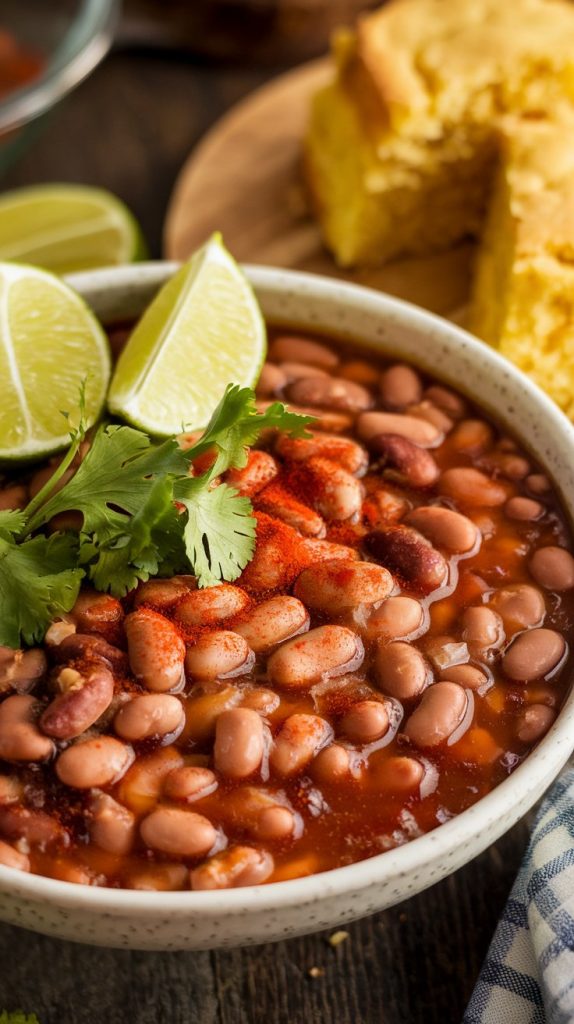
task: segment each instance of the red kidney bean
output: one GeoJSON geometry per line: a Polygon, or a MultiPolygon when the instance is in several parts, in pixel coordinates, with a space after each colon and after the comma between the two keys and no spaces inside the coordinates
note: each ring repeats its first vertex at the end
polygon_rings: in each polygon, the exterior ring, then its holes
{"type": "Polygon", "coordinates": [[[134,697],[121,707],[114,719],[114,729],[121,738],[130,742],[142,741],[153,737],[162,739],[166,737],[175,738],[182,730],[185,720],[185,712],[181,702],[177,697],[167,694],[155,693],[134,697]]]}
{"type": "Polygon", "coordinates": [[[299,532],[302,536],[322,538],[326,533],[326,525],[321,515],[303,503],[294,498],[290,491],[279,485],[272,484],[257,495],[257,507],[269,515],[280,520],[299,532]]]}
{"type": "Polygon", "coordinates": [[[389,718],[387,710],[384,704],[378,701],[370,700],[358,701],[342,719],[340,724],[342,732],[347,736],[350,741],[360,744],[367,744],[381,738],[389,729],[389,718]]]}
{"type": "Polygon", "coordinates": [[[378,686],[383,692],[400,700],[411,698],[419,695],[431,681],[431,675],[430,670],[421,652],[416,648],[405,642],[397,641],[388,644],[381,643],[378,647],[375,656],[375,668],[378,686]]]}
{"type": "Polygon", "coordinates": [[[19,693],[25,693],[33,689],[38,681],[45,675],[47,668],[47,660],[44,651],[38,648],[30,649],[26,651],[4,647],[0,647],[0,692],[7,690],[13,690],[19,693]]]}
{"type": "Polygon", "coordinates": [[[34,762],[47,760],[52,755],[54,748],[53,741],[41,733],[36,722],[36,718],[39,706],[33,696],[15,695],[7,697],[0,705],[0,759],[16,762],[34,762]]]}
{"type": "Polygon", "coordinates": [[[233,779],[241,779],[253,774],[260,766],[264,752],[264,733],[262,720],[257,712],[248,708],[241,707],[223,711],[219,716],[216,722],[214,753],[214,762],[216,769],[223,775],[233,779]]]}
{"type": "Polygon", "coordinates": [[[423,749],[438,746],[450,740],[461,724],[467,712],[469,698],[462,686],[452,682],[437,682],[426,690],[418,706],[408,719],[403,731],[411,742],[423,749]]]}
{"type": "Polygon", "coordinates": [[[124,615],[122,605],[118,599],[110,595],[86,589],[81,591],[74,606],[69,614],[71,619],[76,625],[79,632],[84,633],[98,633],[112,642],[118,637],[119,631],[124,615]]]}
{"type": "Polygon", "coordinates": [[[262,368],[259,379],[257,383],[256,392],[258,397],[270,397],[274,396],[284,388],[287,382],[287,378],[285,373],[280,367],[266,361],[262,368]]]}
{"type": "Polygon", "coordinates": [[[288,717],[283,723],[279,732],[275,738],[270,753],[270,767],[274,773],[283,777],[292,776],[302,771],[306,766],[333,738],[333,729],[326,720],[316,715],[296,713],[288,717]]]}
{"type": "Polygon", "coordinates": [[[7,843],[0,840],[0,863],[4,866],[26,872],[30,871],[30,861],[28,856],[7,843]]]}
{"type": "Polygon", "coordinates": [[[274,871],[274,863],[271,854],[266,851],[246,846],[234,846],[218,854],[191,871],[191,886],[193,890],[210,890],[234,888],[260,884],[266,881],[274,871]]]}
{"type": "Polygon", "coordinates": [[[479,455],[491,447],[494,442],[494,436],[492,428],[484,421],[476,419],[466,419],[459,422],[449,439],[449,443],[453,450],[473,456],[479,455]]]}
{"type": "Polygon", "coordinates": [[[544,507],[541,503],[529,498],[521,496],[515,496],[507,501],[504,507],[505,514],[508,518],[519,521],[532,522],[541,518],[545,511],[544,507]]]}
{"type": "Polygon", "coordinates": [[[0,808],[0,833],[9,841],[22,840],[31,846],[43,849],[57,843],[61,846],[69,845],[69,835],[61,823],[54,817],[43,811],[13,805],[0,808]]]}
{"type": "Polygon", "coordinates": [[[276,452],[283,458],[291,462],[306,462],[309,458],[318,456],[338,464],[348,472],[354,475],[361,475],[366,469],[368,465],[368,453],[354,441],[348,438],[314,432],[311,438],[295,438],[283,433],[279,433],[275,447],[276,452]]]}
{"type": "Polygon", "coordinates": [[[292,335],[276,337],[270,346],[268,357],[275,362],[294,361],[306,363],[331,370],[337,367],[340,361],[338,355],[325,345],[304,337],[292,335]]]}
{"type": "Polygon", "coordinates": [[[544,597],[535,587],[522,583],[510,585],[494,592],[489,603],[500,615],[506,627],[514,630],[541,625],[546,611],[544,597]]]}
{"type": "Polygon", "coordinates": [[[382,434],[399,435],[422,447],[435,447],[443,437],[438,429],[427,421],[414,416],[403,414],[376,412],[363,412],[358,417],[356,426],[359,437],[368,443],[374,438],[382,434]]]}
{"type": "Polygon", "coordinates": [[[172,608],[180,599],[195,589],[195,582],[193,577],[174,577],[170,579],[151,579],[145,582],[140,582],[134,596],[134,608],[138,608],[144,605],[150,606],[156,610],[162,612],[172,608]]]}
{"type": "Polygon", "coordinates": [[[272,654],[267,663],[268,676],[272,684],[288,688],[306,688],[321,680],[355,670],[362,663],[364,656],[364,649],[360,638],[348,628],[335,625],[326,625],[312,630],[285,643],[272,654]]]}
{"type": "Polygon", "coordinates": [[[89,805],[88,814],[88,827],[91,841],[102,850],[117,855],[126,855],[132,848],[135,837],[135,817],[130,811],[107,794],[99,793],[94,796],[89,805]]]}
{"type": "Polygon", "coordinates": [[[488,678],[486,674],[476,667],[469,664],[461,664],[448,667],[441,671],[441,681],[447,681],[456,683],[468,690],[478,690],[488,682],[488,678]]]}
{"type": "Polygon", "coordinates": [[[387,598],[380,606],[371,612],[366,624],[365,630],[369,638],[385,638],[391,640],[406,639],[420,628],[424,619],[424,611],[419,601],[409,597],[400,595],[387,598]]]}
{"type": "Polygon", "coordinates": [[[397,434],[388,433],[373,436],[369,442],[371,450],[380,455],[385,468],[390,468],[399,481],[416,488],[430,486],[435,483],[439,476],[439,468],[430,452],[404,437],[397,434]]]}
{"type": "Polygon", "coordinates": [[[108,708],[112,701],[114,693],[114,679],[110,671],[103,666],[94,666],[81,673],[77,671],[62,669],[57,678],[57,683],[61,691],[52,701],[41,715],[39,725],[45,734],[56,739],[68,740],[79,736],[93,725],[108,708]]]}
{"type": "Polygon", "coordinates": [[[442,555],[424,538],[416,531],[408,527],[399,526],[371,532],[364,539],[365,547],[376,560],[383,563],[391,572],[395,573],[413,588],[423,593],[428,593],[445,584],[448,576],[447,565],[442,555]]]}
{"type": "Polygon", "coordinates": [[[218,626],[226,620],[230,619],[245,611],[249,604],[249,597],[241,588],[226,584],[221,584],[217,586],[197,590],[189,594],[181,600],[177,607],[175,616],[176,620],[187,626],[218,626]]]}
{"type": "Polygon", "coordinates": [[[394,585],[393,577],[386,569],[373,563],[337,559],[313,565],[303,571],[296,581],[294,594],[310,609],[334,615],[362,605],[378,604],[388,596],[394,585]]]}
{"type": "Polygon", "coordinates": [[[226,630],[215,630],[200,637],[193,646],[188,648],[185,660],[186,672],[195,679],[205,680],[234,677],[250,672],[253,666],[255,657],[244,638],[237,633],[226,630]]]}
{"type": "Polygon", "coordinates": [[[463,639],[467,644],[471,653],[485,654],[489,651],[499,649],[505,641],[503,622],[499,614],[486,606],[481,605],[467,608],[463,614],[462,619],[463,630],[462,635],[463,639]]]}
{"type": "Polygon", "coordinates": [[[443,472],[439,482],[439,488],[440,492],[465,506],[494,507],[504,504],[507,498],[507,492],[503,485],[490,478],[479,470],[472,467],[453,467],[443,472]]]}
{"type": "Polygon", "coordinates": [[[542,704],[533,704],[523,710],[517,720],[517,738],[524,743],[533,744],[543,737],[548,731],[556,719],[556,712],[551,708],[542,704]]]}
{"type": "Polygon", "coordinates": [[[347,748],[337,743],[331,743],[320,751],[314,759],[310,769],[313,776],[320,784],[333,784],[348,779],[350,772],[350,756],[347,748]]]}
{"type": "Polygon", "coordinates": [[[566,650],[566,644],[562,635],[553,630],[542,628],[535,628],[519,635],[512,643],[505,653],[502,663],[503,670],[509,678],[526,682],[548,675],[561,662],[566,650]]]}
{"type": "Polygon", "coordinates": [[[171,771],[166,777],[163,788],[163,792],[168,798],[190,802],[198,800],[214,792],[218,786],[218,782],[214,772],[206,768],[195,766],[182,766],[171,771]]]}
{"type": "Polygon", "coordinates": [[[422,384],[419,374],[409,366],[404,364],[396,364],[391,366],[381,374],[380,383],[380,393],[383,405],[390,410],[400,410],[409,405],[420,402],[422,397],[422,384]]]}
{"type": "Polygon", "coordinates": [[[202,857],[209,853],[217,840],[217,832],[209,819],[195,812],[183,809],[159,806],[143,819],[140,826],[140,835],[146,845],[152,849],[172,856],[189,857],[202,857]]]}
{"type": "Polygon", "coordinates": [[[128,667],[127,657],[124,651],[110,644],[101,637],[95,634],[84,634],[75,632],[63,638],[53,651],[53,659],[58,662],[69,662],[73,661],[90,662],[103,662],[106,667],[110,667],[120,674],[125,674],[128,667]]]}
{"type": "Polygon", "coordinates": [[[240,469],[229,469],[225,476],[226,482],[233,487],[243,496],[251,497],[258,493],[275,479],[279,472],[279,467],[275,459],[268,452],[253,449],[248,452],[246,465],[240,469]]]}
{"type": "Polygon", "coordinates": [[[574,586],[574,558],[567,550],[557,546],[550,546],[537,549],[531,559],[529,565],[530,573],[539,584],[547,589],[561,591],[569,589],[574,586]]]}
{"type": "Polygon", "coordinates": [[[56,760],[55,767],[56,773],[61,782],[75,789],[87,789],[106,786],[117,781],[123,776],[134,760],[134,753],[132,748],[109,736],[102,736],[79,742],[65,749],[56,760]]]}
{"type": "Polygon", "coordinates": [[[434,385],[427,388],[424,392],[423,397],[431,402],[446,413],[452,418],[457,420],[462,418],[466,415],[467,407],[461,396],[450,390],[440,385],[434,385]]]}
{"type": "MultiPolygon", "coordinates": [[[[127,639],[130,667],[137,680],[150,690],[158,692],[163,692],[180,688],[184,679],[185,644],[171,621],[152,609],[142,607],[126,617],[124,625],[127,639]]],[[[188,596],[194,597],[195,593],[188,596]]]]}
{"type": "Polygon", "coordinates": [[[404,522],[412,527],[422,534],[434,545],[451,553],[460,554],[466,553],[476,547],[479,533],[474,523],[465,516],[450,509],[439,506],[420,506],[409,513],[405,518],[404,522]]]}
{"type": "Polygon", "coordinates": [[[366,410],[372,406],[373,400],[371,393],[363,386],[347,380],[325,376],[309,376],[298,379],[287,387],[287,394],[290,400],[300,405],[324,407],[354,414],[366,410]]]}
{"type": "Polygon", "coordinates": [[[234,623],[234,630],[243,637],[251,649],[256,653],[261,653],[292,637],[308,630],[309,626],[309,615],[304,605],[295,597],[280,595],[261,603],[248,612],[245,617],[234,623]]]}

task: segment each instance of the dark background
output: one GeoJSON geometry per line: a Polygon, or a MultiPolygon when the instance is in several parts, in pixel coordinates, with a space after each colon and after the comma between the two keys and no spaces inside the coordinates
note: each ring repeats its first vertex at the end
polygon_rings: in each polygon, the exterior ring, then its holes
{"type": "MultiPolygon", "coordinates": [[[[458,1024],[520,861],[526,841],[526,826],[521,824],[488,851],[442,883],[395,908],[348,927],[349,939],[332,949],[324,933],[274,945],[225,952],[149,953],[102,950],[58,941],[0,925],[0,1009],[34,1011],[42,1024],[299,1024],[458,1024]]],[[[128,4],[117,50],[44,124],[37,142],[0,183],[6,188],[48,181],[76,181],[108,188],[126,201],[140,221],[154,257],[160,256],[162,224],[171,188],[181,164],[206,129],[233,103],[283,68],[286,59],[309,54],[272,36],[262,64],[256,62],[242,44],[224,61],[209,54],[209,39],[191,38],[169,19],[153,19],[159,5],[133,0],[128,4]],[[152,46],[155,31],[160,46],[152,46]]],[[[170,2],[164,9],[197,11],[192,0],[188,5],[170,2]]],[[[306,49],[316,48],[322,40],[314,39],[306,49]]]]}

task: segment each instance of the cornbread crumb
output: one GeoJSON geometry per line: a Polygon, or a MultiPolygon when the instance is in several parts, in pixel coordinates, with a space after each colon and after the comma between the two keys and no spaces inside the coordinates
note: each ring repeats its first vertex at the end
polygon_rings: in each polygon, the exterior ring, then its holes
{"type": "Polygon", "coordinates": [[[309,976],[315,979],[324,976],[325,972],[324,969],[317,966],[312,966],[314,967],[309,968],[308,973],[309,976]]]}
{"type": "Polygon", "coordinates": [[[335,948],[346,941],[349,937],[349,933],[343,930],[339,930],[330,935],[327,941],[331,947],[335,948]]]}

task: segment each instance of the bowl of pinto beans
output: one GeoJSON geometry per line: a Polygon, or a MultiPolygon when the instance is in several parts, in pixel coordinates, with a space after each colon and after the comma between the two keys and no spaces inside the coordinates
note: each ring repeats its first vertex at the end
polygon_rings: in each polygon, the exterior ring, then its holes
{"type": "MultiPolygon", "coordinates": [[[[574,634],[573,427],[553,403],[510,364],[460,329],[428,313],[370,290],[305,274],[255,267],[247,270],[268,325],[268,351],[256,391],[261,411],[277,400],[314,419],[304,436],[266,429],[240,469],[229,470],[224,480],[251,501],[257,527],[255,554],[238,579],[202,589],[191,575],[166,575],[141,583],[122,600],[84,588],[69,615],[53,621],[40,648],[19,652],[6,671],[17,693],[0,719],[0,918],[74,941],[141,949],[194,949],[263,942],[335,926],[390,906],[443,878],[490,845],[535,803],[566,761],[574,744],[571,647],[574,634]],[[79,697],[57,705],[45,680],[54,679],[79,697]],[[40,702],[33,723],[26,702],[40,702]]],[[[106,326],[115,352],[155,292],[175,272],[174,264],[144,264],[83,274],[70,279],[106,326]]],[[[23,482],[6,480],[3,486],[33,489],[37,469],[23,482]]]]}

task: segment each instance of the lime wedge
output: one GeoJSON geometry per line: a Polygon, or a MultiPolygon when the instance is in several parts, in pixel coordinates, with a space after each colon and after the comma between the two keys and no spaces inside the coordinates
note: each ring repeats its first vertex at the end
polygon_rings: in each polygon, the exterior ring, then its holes
{"type": "Polygon", "coordinates": [[[108,192],[93,188],[64,184],[54,184],[21,189],[5,193],[0,198],[0,260],[11,260],[38,265],[61,275],[92,268],[129,262],[145,257],[145,246],[140,229],[130,212],[120,201],[108,192]]]}
{"type": "Polygon", "coordinates": [[[228,382],[252,387],[257,380],[266,352],[266,335],[264,321],[252,290],[242,272],[223,245],[220,236],[214,235],[175,275],[159,292],[133,331],[118,361],[108,396],[108,406],[111,413],[152,434],[163,436],[204,427],[221,398],[228,382]]]}
{"type": "Polygon", "coordinates": [[[77,409],[82,382],[86,381],[86,417],[91,424],[96,420],[103,406],[110,372],[110,357],[107,339],[101,326],[80,297],[57,277],[33,267],[0,262],[0,379],[2,383],[2,400],[0,404],[0,460],[23,460],[51,453],[69,444],[69,426],[62,411],[77,409]]]}

